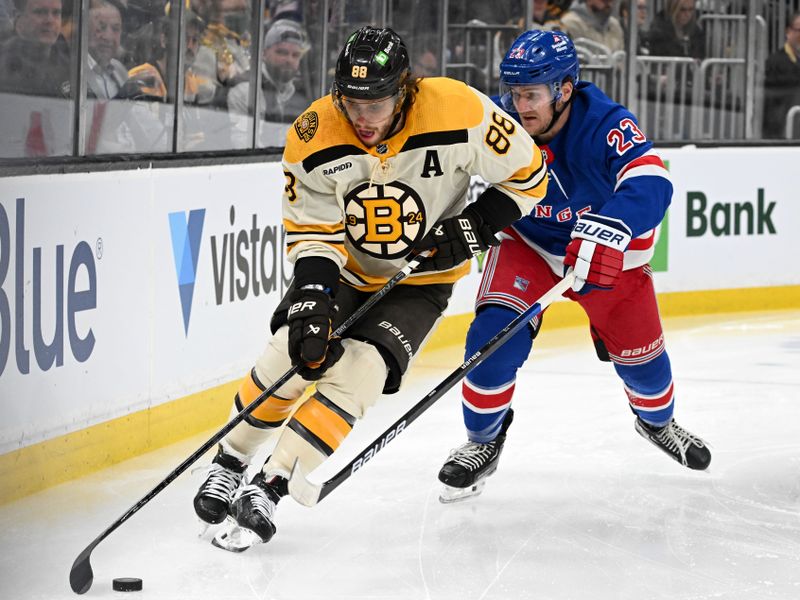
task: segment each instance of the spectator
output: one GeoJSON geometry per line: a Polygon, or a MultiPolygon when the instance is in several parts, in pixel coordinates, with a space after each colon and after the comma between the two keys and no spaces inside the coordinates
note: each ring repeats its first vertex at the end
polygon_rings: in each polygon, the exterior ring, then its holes
{"type": "Polygon", "coordinates": [[[569,10],[573,0],[549,0],[547,3],[547,12],[549,19],[560,21],[561,16],[567,11],[569,10]]]}
{"type": "MultiPolygon", "coordinates": [[[[262,89],[257,101],[259,130],[258,147],[283,146],[286,131],[307,105],[307,99],[301,95],[297,95],[294,81],[299,73],[301,60],[310,47],[304,26],[293,20],[281,19],[272,23],[265,33],[262,54],[262,89]]],[[[249,107],[250,83],[246,81],[235,86],[230,92],[227,99],[232,122],[232,131],[231,135],[234,148],[250,147],[248,137],[250,129],[249,107]]]]}
{"type": "Polygon", "coordinates": [[[114,98],[125,83],[128,77],[127,69],[117,58],[121,43],[122,23],[121,7],[116,0],[93,0],[89,12],[89,34],[88,51],[87,93],[89,98],[107,99],[114,98]]]}
{"type": "Polygon", "coordinates": [[[656,56],[669,56],[690,57],[701,61],[705,56],[705,33],[697,21],[695,6],[695,0],[667,0],[665,8],[656,15],[649,32],[648,39],[650,54],[656,56]]]}
{"type": "Polygon", "coordinates": [[[14,33],[0,48],[0,88],[4,91],[24,94],[63,97],[70,97],[69,67],[70,63],[69,52],[66,43],[61,36],[61,17],[62,5],[61,0],[15,0],[16,15],[14,33]]]}
{"type": "Polygon", "coordinates": [[[275,22],[279,19],[290,19],[302,22],[303,4],[300,0],[268,0],[269,20],[275,22]]]}
{"type": "Polygon", "coordinates": [[[13,34],[14,28],[14,8],[12,0],[0,0],[0,42],[1,42],[7,39],[13,34]]]}
{"type": "MultiPolygon", "coordinates": [[[[532,4],[532,20],[534,29],[547,30],[561,30],[561,24],[559,18],[565,9],[564,5],[569,6],[570,2],[552,2],[548,0],[530,0],[532,4]]],[[[506,24],[515,26],[518,31],[500,31],[494,37],[494,74],[498,78],[500,63],[506,50],[517,36],[526,29],[524,9],[521,15],[515,19],[509,20],[506,24]]]]}
{"type": "MultiPolygon", "coordinates": [[[[163,0],[124,0],[124,25],[121,46],[121,54],[119,58],[128,68],[147,62],[152,54],[152,47],[154,36],[153,32],[157,22],[162,18],[170,5],[165,6],[163,0]]],[[[192,7],[198,2],[193,0],[192,7]]]]}
{"type": "Polygon", "coordinates": [[[409,38],[414,48],[411,52],[411,70],[414,75],[420,77],[436,77],[441,75],[441,67],[439,57],[440,50],[439,41],[434,35],[418,33],[414,36],[409,38]]]}
{"type": "MultiPolygon", "coordinates": [[[[647,25],[648,7],[647,0],[634,0],[636,7],[637,33],[637,55],[649,54],[647,25]]],[[[630,16],[630,12],[631,0],[621,0],[619,7],[619,19],[624,31],[624,36],[627,44],[628,34],[628,24],[630,16]]]]}
{"type": "Polygon", "coordinates": [[[583,0],[561,16],[561,29],[568,34],[573,41],[582,37],[607,47],[611,52],[625,49],[623,29],[618,19],[612,15],[612,8],[613,0],[583,0]]]}
{"type": "Polygon", "coordinates": [[[207,6],[207,12],[204,16],[207,24],[195,62],[194,71],[198,74],[215,83],[222,90],[214,102],[224,106],[228,89],[245,80],[250,67],[250,56],[251,36],[249,28],[250,22],[250,8],[247,0],[210,0],[207,6]]]}
{"type": "MultiPolygon", "coordinates": [[[[150,46],[151,56],[148,61],[131,69],[128,73],[129,80],[126,86],[125,96],[129,98],[149,98],[167,102],[168,92],[166,83],[167,55],[171,29],[169,17],[165,17],[157,23],[150,46]]],[[[208,104],[214,96],[214,85],[206,78],[196,73],[192,67],[197,54],[203,32],[203,21],[189,10],[186,14],[186,36],[184,90],[184,103],[189,104],[208,104]]]]}
{"type": "Polygon", "coordinates": [[[796,12],[791,17],[787,24],[785,31],[785,43],[783,47],[769,56],[766,62],[765,77],[765,102],[763,134],[765,138],[783,138],[785,134],[786,114],[793,105],[800,105],[800,63],[798,59],[800,55],[800,12],[796,12]]]}
{"type": "MultiPolygon", "coordinates": [[[[532,16],[533,24],[539,26],[538,29],[560,29],[561,25],[559,20],[564,11],[561,5],[547,0],[532,0],[533,4],[532,16]]],[[[521,23],[521,28],[524,28],[524,23],[521,23]]]]}
{"type": "Polygon", "coordinates": [[[419,77],[435,77],[440,75],[439,61],[434,51],[430,49],[424,49],[414,60],[412,67],[412,72],[419,77]]]}

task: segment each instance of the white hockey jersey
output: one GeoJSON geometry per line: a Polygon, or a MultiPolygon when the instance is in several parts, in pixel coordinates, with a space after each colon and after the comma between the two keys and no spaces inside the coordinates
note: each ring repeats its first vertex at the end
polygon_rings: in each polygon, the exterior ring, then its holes
{"type": "MultiPolygon", "coordinates": [[[[404,128],[373,148],[367,148],[359,139],[348,121],[327,95],[313,103],[288,132],[283,161],[286,184],[283,196],[283,220],[287,235],[287,255],[292,262],[302,257],[317,256],[327,257],[341,266],[341,280],[366,291],[376,290],[404,266],[408,252],[438,220],[459,214],[465,207],[470,176],[478,175],[515,201],[524,216],[546,193],[547,176],[542,154],[528,134],[486,96],[463,83],[447,78],[421,79],[415,100],[407,112],[404,128]]],[[[412,274],[403,284],[452,283],[469,271],[469,261],[448,271],[412,274]]]]}

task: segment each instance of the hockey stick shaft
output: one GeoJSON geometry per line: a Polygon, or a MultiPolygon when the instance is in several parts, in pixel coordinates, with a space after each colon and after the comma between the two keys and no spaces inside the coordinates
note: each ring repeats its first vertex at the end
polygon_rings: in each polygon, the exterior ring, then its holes
{"type": "Polygon", "coordinates": [[[507,325],[449,375],[423,398],[387,429],[335,475],[321,484],[314,484],[309,482],[296,460],[289,482],[289,490],[293,498],[300,503],[309,506],[315,505],[333,491],[402,432],[475,367],[487,358],[568,289],[574,281],[574,275],[571,270],[567,275],[526,310],[507,325]]]}
{"type": "MultiPolygon", "coordinates": [[[[73,591],[78,594],[83,594],[92,586],[93,574],[90,562],[91,554],[96,546],[150,501],[257,408],[298,372],[298,366],[293,366],[252,402],[244,408],[201,446],[172,471],[159,483],[106,529],[77,556],[70,571],[70,584],[73,591]]],[[[339,337],[394,287],[413,272],[430,253],[424,252],[414,257],[380,289],[374,293],[332,333],[330,337],[339,337]]]]}

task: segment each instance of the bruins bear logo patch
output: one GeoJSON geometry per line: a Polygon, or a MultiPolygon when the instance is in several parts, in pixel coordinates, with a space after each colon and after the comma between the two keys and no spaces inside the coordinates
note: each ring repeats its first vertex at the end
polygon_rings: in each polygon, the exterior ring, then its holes
{"type": "Polygon", "coordinates": [[[318,127],[318,114],[314,111],[308,111],[295,121],[294,127],[300,139],[307,143],[314,137],[318,127]]]}
{"type": "Polygon", "coordinates": [[[405,256],[416,241],[422,237],[425,229],[425,208],[419,193],[411,187],[399,181],[395,181],[385,184],[371,185],[368,181],[358,185],[344,196],[346,233],[352,244],[361,252],[380,259],[391,259],[405,256]]]}

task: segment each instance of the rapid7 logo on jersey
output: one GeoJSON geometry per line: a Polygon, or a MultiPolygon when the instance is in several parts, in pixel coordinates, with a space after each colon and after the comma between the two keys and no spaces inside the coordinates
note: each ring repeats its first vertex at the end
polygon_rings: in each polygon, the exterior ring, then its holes
{"type": "Polygon", "coordinates": [[[380,258],[397,258],[405,255],[414,242],[423,235],[425,219],[425,210],[421,197],[412,187],[398,181],[385,184],[373,185],[364,182],[352,190],[344,197],[346,234],[354,246],[366,254],[380,258]]]}

